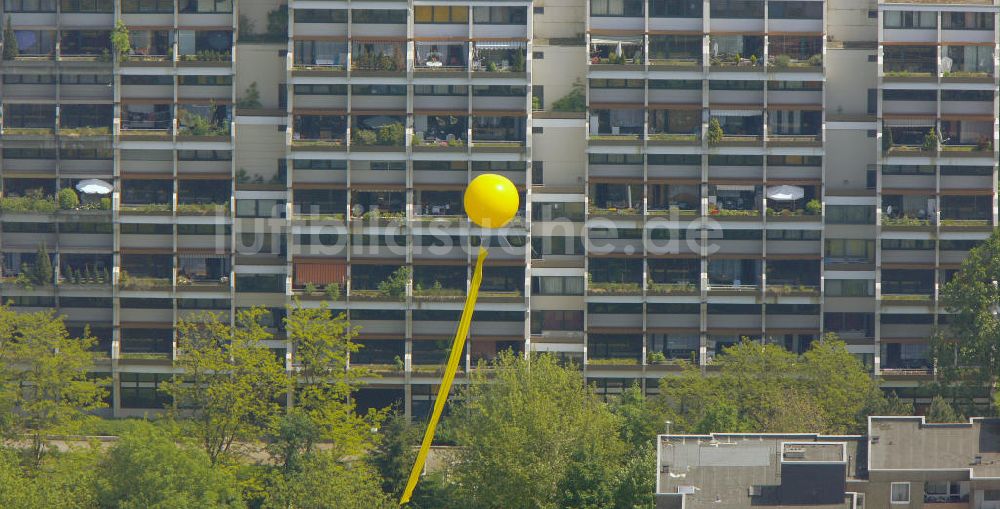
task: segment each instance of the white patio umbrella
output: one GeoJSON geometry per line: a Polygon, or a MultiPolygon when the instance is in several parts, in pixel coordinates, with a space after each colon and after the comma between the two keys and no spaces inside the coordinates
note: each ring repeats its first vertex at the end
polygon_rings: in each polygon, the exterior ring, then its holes
{"type": "Polygon", "coordinates": [[[111,193],[113,189],[112,185],[102,180],[96,179],[86,179],[88,180],[83,180],[76,185],[77,190],[85,194],[97,194],[102,195],[111,193]]]}
{"type": "Polygon", "coordinates": [[[794,201],[803,198],[804,194],[804,189],[798,186],[784,185],[768,187],[766,194],[767,199],[778,201],[794,201]]]}

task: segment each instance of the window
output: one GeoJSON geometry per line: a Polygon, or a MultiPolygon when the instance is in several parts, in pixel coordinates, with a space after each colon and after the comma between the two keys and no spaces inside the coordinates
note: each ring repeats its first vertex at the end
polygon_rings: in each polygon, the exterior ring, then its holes
{"type": "Polygon", "coordinates": [[[823,11],[824,7],[823,2],[795,1],[770,1],[768,7],[768,17],[771,19],[812,19],[821,20],[823,17],[823,11]]]}
{"type": "Polygon", "coordinates": [[[473,11],[473,21],[477,24],[526,24],[527,12],[526,7],[498,7],[476,6],[473,11]]]}
{"type": "Polygon", "coordinates": [[[346,23],[347,19],[347,11],[344,9],[294,9],[294,21],[297,23],[346,23]]]}
{"type": "MultiPolygon", "coordinates": [[[[874,296],[874,280],[853,279],[849,280],[841,279],[828,279],[825,283],[826,296],[835,297],[869,297],[874,296]]],[[[769,312],[773,306],[768,305],[769,312]]]]}
{"type": "Polygon", "coordinates": [[[472,88],[473,96],[513,97],[524,97],[527,93],[527,88],[523,86],[501,85],[474,85],[472,88]]]}
{"type": "Polygon", "coordinates": [[[414,96],[464,96],[468,94],[468,87],[464,85],[414,85],[413,90],[414,96]]]}
{"type": "Polygon", "coordinates": [[[639,17],[643,16],[643,6],[641,0],[591,0],[591,16],[600,17],[639,17]]]}
{"type": "Polygon", "coordinates": [[[110,13],[114,12],[114,3],[110,0],[61,0],[61,12],[66,13],[110,13]]]}
{"type": "Polygon", "coordinates": [[[588,159],[590,164],[629,165],[641,165],[643,161],[642,155],[632,154],[590,154],[588,159]]]}
{"type": "Polygon", "coordinates": [[[875,224],[875,210],[874,206],[827,205],[825,219],[827,224],[875,224]]]}
{"type": "Polygon", "coordinates": [[[372,84],[365,84],[363,85],[352,85],[351,92],[355,95],[393,96],[406,96],[406,85],[394,85],[372,84]]]}
{"type": "Polygon", "coordinates": [[[532,279],[532,291],[538,295],[583,295],[583,278],[578,276],[534,276],[532,279]]]}
{"type": "Polygon", "coordinates": [[[825,253],[828,263],[870,263],[874,261],[874,241],[862,239],[827,239],[826,244],[825,253]]]}
{"type": "Polygon", "coordinates": [[[886,11],[884,14],[884,28],[932,29],[936,28],[937,24],[936,21],[937,13],[932,11],[886,11]]]}
{"type": "Polygon", "coordinates": [[[19,85],[21,84],[44,85],[56,83],[56,76],[53,74],[22,74],[7,74],[3,75],[3,84],[19,85]]]}
{"type": "Polygon", "coordinates": [[[257,200],[249,199],[239,199],[236,205],[236,217],[284,217],[285,211],[285,202],[282,200],[268,199],[261,199],[257,200]]]}
{"type": "Polygon", "coordinates": [[[711,0],[710,11],[711,18],[734,19],[753,18],[758,19],[762,19],[764,15],[764,4],[763,0],[711,0]]]}
{"type": "Polygon", "coordinates": [[[177,156],[179,161],[229,161],[232,157],[232,152],[227,150],[177,150],[177,156]]]}
{"type": "Polygon", "coordinates": [[[464,6],[414,6],[414,23],[421,24],[466,24],[468,21],[468,7],[464,6]]]}
{"type": "Polygon", "coordinates": [[[173,77],[166,75],[121,75],[121,83],[123,86],[132,85],[162,85],[169,86],[173,84],[173,77]]]}
{"type": "Polygon", "coordinates": [[[382,24],[402,24],[407,22],[407,11],[400,9],[357,9],[352,11],[352,23],[359,23],[382,24]]]}
{"type": "Polygon", "coordinates": [[[882,250],[933,250],[935,246],[935,242],[932,240],[906,239],[882,239],[882,250]]]}
{"type": "Polygon", "coordinates": [[[910,483],[906,482],[895,482],[891,484],[890,503],[910,503],[910,483]]]}
{"type": "Polygon", "coordinates": [[[702,86],[700,80],[649,80],[648,87],[652,89],[683,90],[701,90],[702,86]]]}
{"type": "Polygon", "coordinates": [[[253,275],[236,275],[236,291],[241,292],[285,292],[285,275],[271,274],[267,275],[259,274],[253,275]]]}
{"type": "Polygon", "coordinates": [[[644,86],[644,80],[640,79],[590,79],[590,87],[593,89],[642,89],[644,86]]]}
{"type": "Polygon", "coordinates": [[[701,18],[703,13],[703,4],[702,0],[649,0],[649,12],[651,17],[701,18]]]}
{"type": "Polygon", "coordinates": [[[179,11],[183,13],[229,13],[233,12],[233,4],[232,0],[180,0],[178,7],[179,11]]]}
{"type": "Polygon", "coordinates": [[[942,28],[953,30],[992,30],[994,27],[994,14],[991,12],[942,12],[942,28]]]}
{"type": "Polygon", "coordinates": [[[232,86],[232,76],[224,76],[220,75],[216,76],[210,75],[178,75],[178,84],[184,86],[232,86]]]}
{"type": "Polygon", "coordinates": [[[55,8],[56,4],[55,0],[4,0],[4,12],[11,13],[19,12],[23,13],[34,12],[55,12],[55,8]]]}
{"type": "Polygon", "coordinates": [[[298,84],[293,86],[293,90],[296,95],[346,95],[347,91],[347,85],[343,84],[298,84]]]}
{"type": "Polygon", "coordinates": [[[174,9],[174,4],[173,0],[122,0],[122,9],[124,13],[165,13],[172,14],[174,9]]]}

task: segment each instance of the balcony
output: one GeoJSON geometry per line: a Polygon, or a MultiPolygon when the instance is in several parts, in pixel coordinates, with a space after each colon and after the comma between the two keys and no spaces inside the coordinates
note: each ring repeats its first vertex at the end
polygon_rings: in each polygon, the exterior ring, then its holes
{"type": "Polygon", "coordinates": [[[743,217],[756,219],[760,218],[763,199],[762,186],[746,185],[719,185],[709,185],[709,215],[719,218],[730,219],[743,217]]]}
{"type": "Polygon", "coordinates": [[[933,195],[896,195],[888,194],[883,196],[882,201],[883,213],[881,217],[881,225],[892,227],[930,227],[936,223],[935,211],[935,200],[933,195]]]}
{"type": "Polygon", "coordinates": [[[55,104],[13,104],[9,103],[3,105],[3,137],[15,136],[20,137],[48,137],[54,133],[55,121],[55,104]]]}
{"type": "Polygon", "coordinates": [[[648,259],[649,280],[647,284],[647,295],[695,295],[699,292],[701,268],[699,259],[679,258],[675,259],[648,259]]]}
{"type": "Polygon", "coordinates": [[[404,370],[405,346],[405,340],[370,340],[363,339],[354,341],[362,347],[356,352],[350,353],[350,362],[352,367],[356,366],[379,374],[388,375],[400,374],[404,370]]]}
{"type": "Polygon", "coordinates": [[[131,47],[131,51],[123,60],[122,65],[168,65],[173,59],[173,33],[169,30],[153,30],[142,29],[138,30],[130,30],[129,35],[131,47]]]}
{"type": "Polygon", "coordinates": [[[937,133],[932,118],[906,121],[885,120],[883,126],[882,148],[889,155],[931,156],[935,155],[941,140],[937,133]]]}
{"type": "Polygon", "coordinates": [[[425,222],[433,222],[434,224],[451,226],[460,224],[464,217],[464,209],[462,191],[445,191],[423,190],[414,190],[416,203],[414,208],[415,220],[425,222]]]}
{"type": "Polygon", "coordinates": [[[231,268],[228,256],[220,255],[205,256],[178,254],[177,279],[178,289],[194,291],[202,290],[207,291],[217,290],[226,292],[230,287],[230,274],[231,268]]]}
{"type": "Polygon", "coordinates": [[[232,49],[233,35],[231,30],[178,30],[178,52],[181,65],[200,66],[230,65],[232,58],[232,49]]]}
{"type": "Polygon", "coordinates": [[[714,108],[711,112],[712,117],[707,135],[707,140],[710,146],[759,146],[763,139],[764,130],[763,123],[763,113],[755,109],[739,110],[722,109],[714,108]],[[717,121],[720,129],[715,129],[713,121],[717,121]]]}
{"type": "Polygon", "coordinates": [[[173,181],[169,180],[135,180],[127,179],[122,181],[121,212],[129,214],[158,215],[170,215],[172,210],[173,181]]]}
{"type": "Polygon", "coordinates": [[[347,115],[329,115],[295,114],[293,118],[293,147],[308,147],[327,148],[346,147],[347,115]]]}
{"type": "Polygon", "coordinates": [[[769,43],[768,70],[783,72],[792,71],[806,71],[817,72],[821,71],[823,64],[823,42],[821,37],[785,35],[770,35],[769,43]]]}
{"type": "Polygon", "coordinates": [[[467,291],[466,283],[467,279],[467,269],[464,264],[460,266],[442,266],[438,265],[428,266],[415,265],[413,272],[413,295],[416,300],[428,302],[455,302],[464,301],[467,291]]]}
{"type": "Polygon", "coordinates": [[[735,71],[754,72],[763,70],[763,58],[764,40],[763,36],[713,35],[710,39],[710,51],[711,59],[710,63],[713,71],[723,71],[730,72],[735,71]]]}
{"type": "Polygon", "coordinates": [[[946,45],[941,48],[942,56],[941,69],[943,78],[948,79],[962,80],[991,78],[994,74],[992,49],[986,46],[978,46],[946,45]]]}
{"type": "Polygon", "coordinates": [[[593,334],[588,335],[587,348],[587,366],[637,366],[642,364],[642,351],[643,339],[641,334],[593,334]]]}
{"type": "Polygon", "coordinates": [[[966,155],[976,157],[992,157],[993,150],[992,133],[992,120],[941,120],[940,149],[943,153],[942,156],[957,156],[966,155]]]}
{"type": "Polygon", "coordinates": [[[51,60],[55,57],[56,41],[56,36],[57,32],[54,30],[41,30],[19,29],[14,31],[18,42],[18,50],[14,60],[19,63],[35,62],[51,60]]]}
{"type": "Polygon", "coordinates": [[[84,254],[62,253],[60,258],[59,283],[61,287],[70,285],[89,288],[111,287],[111,270],[112,262],[111,255],[96,255],[84,254]]]}
{"type": "Polygon", "coordinates": [[[232,185],[230,180],[178,180],[177,215],[199,215],[203,216],[218,215],[228,215],[232,185]]]}
{"type": "Polygon", "coordinates": [[[110,30],[63,30],[60,35],[60,60],[95,61],[99,60],[107,62],[111,61],[110,30]]]}
{"type": "Polygon", "coordinates": [[[649,184],[648,191],[647,215],[666,216],[692,217],[700,214],[701,202],[700,192],[701,186],[696,184],[649,184]]]}
{"type": "Polygon", "coordinates": [[[589,57],[589,63],[597,69],[604,68],[611,70],[642,70],[644,63],[643,48],[644,40],[642,35],[637,36],[592,36],[589,57]]]}
{"type": "Polygon", "coordinates": [[[381,76],[391,76],[405,72],[405,60],[406,48],[404,43],[356,40],[352,41],[352,56],[351,67],[356,75],[381,76]]]}
{"type": "Polygon", "coordinates": [[[507,116],[478,114],[472,117],[472,140],[474,148],[485,148],[489,149],[502,148],[517,148],[523,146],[525,142],[526,118],[518,116],[507,116]]]}
{"type": "Polygon", "coordinates": [[[143,139],[165,139],[171,136],[173,121],[171,104],[143,104],[123,103],[121,107],[121,136],[135,139],[139,137],[143,139]]]}
{"type": "Polygon", "coordinates": [[[162,254],[153,255],[123,254],[119,276],[119,285],[122,290],[160,290],[169,289],[172,284],[172,276],[173,268],[172,255],[162,254]]]}
{"type": "Polygon", "coordinates": [[[588,290],[588,295],[601,295],[605,296],[622,295],[642,295],[642,260],[631,258],[593,258],[589,259],[588,290]]]}
{"type": "Polygon", "coordinates": [[[935,46],[883,46],[883,74],[884,78],[903,79],[911,78],[922,79],[932,78],[937,75],[938,69],[936,51],[935,46]]]}
{"type": "Polygon", "coordinates": [[[414,133],[412,143],[414,150],[445,151],[464,151],[468,140],[468,117],[452,115],[414,115],[414,133]]]}
{"type": "Polygon", "coordinates": [[[525,42],[521,41],[495,40],[497,41],[477,41],[473,42],[471,67],[473,72],[482,75],[479,77],[489,77],[489,75],[512,74],[526,73],[526,52],[527,46],[525,42]]]}
{"type": "Polygon", "coordinates": [[[294,40],[295,48],[293,70],[335,72],[345,70],[348,58],[348,43],[344,41],[310,40],[294,40]]]}
{"type": "Polygon", "coordinates": [[[405,139],[405,116],[399,115],[354,115],[351,130],[351,147],[367,147],[362,150],[384,150],[396,151],[404,149],[405,139]]]}
{"type": "Polygon", "coordinates": [[[726,259],[710,259],[708,263],[708,276],[709,292],[716,294],[735,294],[756,293],[759,289],[761,282],[761,259],[726,259]]]}
{"type": "Polygon", "coordinates": [[[338,221],[343,221],[345,217],[347,194],[343,189],[297,189],[292,192],[295,205],[294,215],[296,219],[338,221]]]}
{"type": "Polygon", "coordinates": [[[890,343],[882,342],[881,347],[881,369],[886,375],[903,376],[923,376],[933,373],[933,364],[929,357],[929,345],[924,343],[890,343]]]}
{"type": "Polygon", "coordinates": [[[968,196],[964,195],[956,196],[941,195],[941,201],[940,222],[942,227],[961,228],[989,228],[992,224],[992,195],[987,194],[968,196]]]}
{"type": "Polygon", "coordinates": [[[644,110],[638,107],[632,108],[623,107],[614,109],[592,109],[590,115],[590,134],[589,139],[593,141],[621,141],[640,140],[642,137],[644,121],[644,110]]]}
{"type": "Polygon", "coordinates": [[[692,108],[680,110],[656,109],[650,107],[649,112],[647,139],[651,145],[699,145],[701,138],[701,110],[692,108]]]}
{"type": "Polygon", "coordinates": [[[228,105],[220,105],[212,104],[204,105],[186,104],[178,108],[178,133],[179,137],[193,138],[199,141],[228,141],[230,133],[231,115],[228,105]]]}
{"type": "Polygon", "coordinates": [[[777,259],[768,261],[766,273],[767,277],[767,294],[772,295],[785,295],[818,296],[820,287],[820,260],[784,260],[777,259]]]}
{"type": "Polygon", "coordinates": [[[647,355],[647,364],[654,365],[666,365],[675,364],[684,361],[697,365],[700,348],[700,337],[696,334],[650,334],[650,345],[647,355]]]}
{"type": "Polygon", "coordinates": [[[643,186],[639,184],[594,183],[590,184],[590,196],[589,211],[591,215],[604,216],[634,216],[642,214],[642,198],[643,186]]]}
{"type": "Polygon", "coordinates": [[[468,67],[468,43],[443,42],[439,43],[423,42],[415,42],[415,50],[414,71],[421,74],[428,74],[466,71],[468,67]]]}
{"type": "Polygon", "coordinates": [[[408,267],[396,265],[369,265],[353,264],[350,285],[350,299],[361,301],[403,301],[406,296],[406,287],[410,280],[410,271],[408,267]]]}
{"type": "Polygon", "coordinates": [[[702,65],[702,53],[703,37],[691,35],[649,35],[649,64],[652,70],[663,70],[670,69],[699,71],[702,65]]]}
{"type": "Polygon", "coordinates": [[[934,269],[883,269],[881,285],[882,291],[882,300],[898,303],[906,303],[929,304],[933,300],[934,292],[934,269]]]}
{"type": "Polygon", "coordinates": [[[405,219],[405,192],[401,190],[367,191],[351,190],[352,219],[366,221],[373,221],[387,224],[405,219]]]}

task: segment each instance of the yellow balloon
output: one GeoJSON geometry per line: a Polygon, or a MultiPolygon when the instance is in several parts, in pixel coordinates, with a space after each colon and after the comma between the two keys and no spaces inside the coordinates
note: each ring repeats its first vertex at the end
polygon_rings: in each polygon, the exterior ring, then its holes
{"type": "Polygon", "coordinates": [[[464,194],[464,205],[466,213],[472,222],[484,228],[500,228],[509,222],[515,215],[519,207],[519,194],[514,184],[507,178],[501,175],[493,174],[482,174],[471,181],[464,194]]]}

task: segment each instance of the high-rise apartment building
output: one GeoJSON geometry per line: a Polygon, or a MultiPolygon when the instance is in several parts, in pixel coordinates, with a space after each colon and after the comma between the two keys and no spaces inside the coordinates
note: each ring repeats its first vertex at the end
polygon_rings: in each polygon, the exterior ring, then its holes
{"type": "Polygon", "coordinates": [[[467,287],[476,246],[487,244],[491,251],[462,371],[500,351],[553,352],[578,361],[601,391],[612,393],[638,380],[649,392],[685,358],[710,370],[713,357],[744,336],[802,351],[825,331],[836,332],[901,396],[918,397],[917,382],[932,375],[926,346],[935,326],[945,323],[937,292],[973,245],[989,235],[996,218],[996,1],[745,0],[372,1],[264,0],[5,0],[2,85],[0,241],[4,278],[0,296],[22,310],[57,307],[77,333],[87,324],[107,356],[99,369],[114,376],[112,413],[126,416],[164,405],[156,385],[172,375],[176,320],[205,309],[227,314],[255,305],[269,308],[280,352],[284,308],[296,298],[309,307],[325,300],[361,327],[362,351],[351,360],[381,374],[357,396],[362,407],[399,403],[410,415],[423,415],[431,403],[467,287]],[[522,191],[522,211],[512,225],[486,234],[463,220],[461,197],[466,182],[483,172],[506,174],[522,191]],[[18,274],[35,268],[42,245],[52,260],[56,283],[15,284],[18,274]],[[60,191],[88,185],[79,205],[54,202],[60,191]]]}

